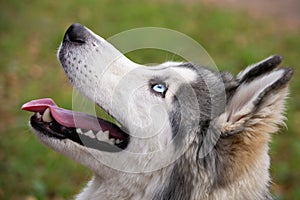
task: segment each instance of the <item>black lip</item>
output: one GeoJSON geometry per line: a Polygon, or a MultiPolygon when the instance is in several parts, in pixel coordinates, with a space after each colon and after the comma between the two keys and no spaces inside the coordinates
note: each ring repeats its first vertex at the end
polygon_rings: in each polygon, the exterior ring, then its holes
{"type": "Polygon", "coordinates": [[[36,130],[42,134],[46,135],[46,136],[55,138],[61,140],[65,139],[69,139],[83,146],[94,149],[102,151],[111,152],[119,152],[125,149],[127,146],[129,142],[129,137],[119,144],[113,145],[106,142],[91,138],[82,134],[77,133],[76,128],[71,128],[60,125],[59,123],[54,120],[52,122],[48,123],[49,122],[44,122],[42,119],[37,117],[37,113],[31,117],[30,122],[31,126],[36,130]]]}

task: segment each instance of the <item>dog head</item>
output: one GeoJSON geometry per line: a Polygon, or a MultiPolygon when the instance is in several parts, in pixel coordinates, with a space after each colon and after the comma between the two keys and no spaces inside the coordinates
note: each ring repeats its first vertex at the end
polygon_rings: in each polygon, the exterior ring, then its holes
{"type": "MultiPolygon", "coordinates": [[[[254,65],[250,66],[236,76],[226,73],[218,73],[207,68],[188,63],[168,62],[159,65],[148,67],[132,62],[109,43],[82,25],[74,24],[67,30],[59,49],[58,57],[68,77],[74,86],[84,95],[93,101],[115,119],[118,123],[113,123],[82,113],[68,111],[60,108],[50,99],[35,100],[24,105],[23,109],[37,113],[31,118],[31,124],[39,139],[49,147],[76,160],[80,163],[87,166],[100,176],[105,176],[109,167],[123,171],[132,172],[148,172],[176,165],[184,165],[187,161],[191,165],[207,167],[207,174],[211,173],[211,177],[221,183],[223,179],[232,180],[239,173],[246,173],[259,160],[267,153],[267,146],[269,139],[269,133],[277,131],[277,127],[283,123],[284,101],[288,93],[287,87],[293,71],[289,68],[277,68],[281,61],[281,56],[272,56],[254,65]]],[[[268,161],[264,161],[264,169],[268,169],[268,161]]]]}

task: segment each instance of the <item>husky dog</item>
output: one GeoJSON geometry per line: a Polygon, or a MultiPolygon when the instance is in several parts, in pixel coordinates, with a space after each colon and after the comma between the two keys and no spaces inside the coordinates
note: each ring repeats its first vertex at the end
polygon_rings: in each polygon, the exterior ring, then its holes
{"type": "Polygon", "coordinates": [[[31,101],[23,105],[22,109],[36,113],[30,118],[30,124],[38,139],[47,146],[60,153],[75,160],[93,171],[94,176],[85,189],[75,198],[79,200],[96,199],[181,199],[219,200],[223,199],[252,200],[273,199],[269,193],[270,179],[269,173],[270,159],[268,153],[268,147],[271,137],[270,133],[278,132],[278,127],[284,124],[284,105],[288,90],[288,85],[293,73],[292,68],[278,67],[281,62],[281,56],[272,56],[256,64],[250,66],[236,76],[226,73],[219,73],[207,68],[190,63],[168,62],[155,66],[148,67],[132,62],[106,41],[85,27],[79,24],[74,24],[69,27],[59,48],[58,57],[70,81],[81,93],[94,102],[117,121],[114,123],[80,112],[71,111],[60,108],[49,98],[31,101]]]}

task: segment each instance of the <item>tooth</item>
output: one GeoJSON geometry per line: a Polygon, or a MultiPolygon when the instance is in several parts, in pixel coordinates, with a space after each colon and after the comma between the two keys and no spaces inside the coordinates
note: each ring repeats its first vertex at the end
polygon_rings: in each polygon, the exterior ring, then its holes
{"type": "Polygon", "coordinates": [[[120,142],[120,139],[116,139],[115,143],[118,144],[120,144],[121,140],[120,142]]]}
{"type": "Polygon", "coordinates": [[[48,123],[53,121],[53,118],[51,117],[50,110],[48,107],[44,112],[42,117],[43,121],[48,123]]]}
{"type": "Polygon", "coordinates": [[[82,130],[79,128],[77,128],[76,131],[77,133],[82,134],[83,134],[82,130]]]}
{"type": "Polygon", "coordinates": [[[114,138],[110,138],[109,141],[110,144],[114,145],[115,143],[115,139],[114,138]]]}
{"type": "Polygon", "coordinates": [[[93,139],[95,138],[95,137],[94,133],[90,130],[87,132],[83,134],[93,139]]]}
{"type": "Polygon", "coordinates": [[[37,119],[38,118],[42,118],[42,116],[38,111],[36,114],[37,119]]]}
{"type": "Polygon", "coordinates": [[[96,138],[101,141],[108,141],[109,139],[109,132],[107,131],[104,132],[100,131],[96,134],[96,138]]]}

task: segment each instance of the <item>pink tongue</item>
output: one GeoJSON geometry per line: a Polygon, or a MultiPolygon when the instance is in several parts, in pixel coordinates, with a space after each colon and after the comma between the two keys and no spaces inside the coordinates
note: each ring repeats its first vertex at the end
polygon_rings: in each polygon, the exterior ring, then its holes
{"type": "Polygon", "coordinates": [[[24,104],[20,109],[32,112],[38,112],[42,113],[48,108],[49,108],[52,116],[58,123],[66,127],[73,128],[79,128],[88,130],[92,130],[97,132],[101,130],[104,131],[109,130],[110,134],[115,137],[122,139],[122,135],[119,134],[121,130],[115,125],[111,123],[93,116],[84,113],[71,111],[58,107],[51,98],[46,98],[42,99],[34,100],[24,104]]]}

